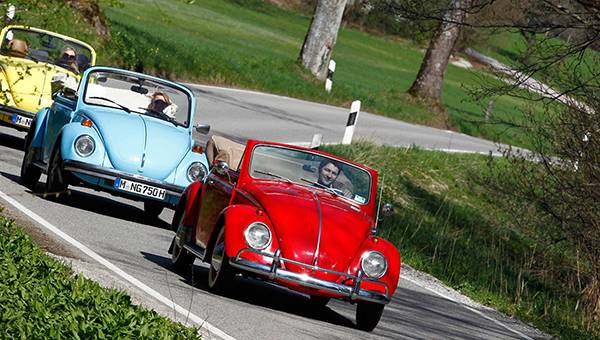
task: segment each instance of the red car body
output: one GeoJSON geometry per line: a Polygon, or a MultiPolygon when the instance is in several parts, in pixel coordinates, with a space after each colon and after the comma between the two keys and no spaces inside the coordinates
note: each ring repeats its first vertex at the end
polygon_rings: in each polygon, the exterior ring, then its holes
{"type": "Polygon", "coordinates": [[[212,254],[221,261],[215,266],[233,272],[250,273],[302,293],[308,294],[316,300],[326,303],[330,297],[357,303],[363,314],[357,313],[357,322],[360,329],[372,330],[379,320],[384,305],[390,302],[398,283],[400,271],[400,253],[390,242],[374,235],[378,208],[376,203],[378,174],[375,170],[320,151],[276,143],[251,140],[247,142],[238,171],[227,168],[218,173],[212,170],[205,180],[193,183],[185,190],[175,214],[173,226],[178,229],[170,250],[176,249],[173,259],[174,265],[189,264],[197,257],[210,263],[212,254]],[[318,188],[277,179],[255,178],[249,173],[252,151],[258,145],[266,145],[324,156],[359,168],[369,173],[371,180],[369,202],[361,204],[318,188]],[[382,277],[376,279],[366,276],[361,267],[361,261],[366,253],[374,251],[382,254],[387,261],[387,269],[382,277]],[[247,241],[245,232],[253,222],[260,222],[269,227],[272,239],[266,248],[258,250],[251,247],[247,241]],[[379,314],[375,320],[366,314],[379,314]],[[215,247],[224,247],[220,254],[215,247]]]}

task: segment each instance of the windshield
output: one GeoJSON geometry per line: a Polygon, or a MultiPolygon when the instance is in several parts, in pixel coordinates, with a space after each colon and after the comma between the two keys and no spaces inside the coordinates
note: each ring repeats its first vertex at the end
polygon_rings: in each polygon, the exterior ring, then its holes
{"type": "Polygon", "coordinates": [[[254,148],[252,155],[249,172],[250,176],[255,178],[286,181],[302,184],[331,192],[365,205],[369,200],[371,189],[371,177],[368,171],[352,165],[321,155],[312,152],[267,145],[259,145],[254,148]]]}
{"type": "Polygon", "coordinates": [[[155,81],[143,76],[134,76],[114,71],[101,70],[92,72],[88,76],[84,97],[84,103],[120,109],[126,112],[147,115],[180,126],[188,127],[190,116],[190,98],[186,92],[165,82],[155,81]]]}
{"type": "Polygon", "coordinates": [[[56,65],[77,73],[83,72],[86,68],[90,66],[92,55],[90,49],[73,41],[63,39],[63,38],[46,33],[23,29],[15,28],[7,31],[2,41],[0,48],[0,54],[12,57],[18,57],[56,65]]]}

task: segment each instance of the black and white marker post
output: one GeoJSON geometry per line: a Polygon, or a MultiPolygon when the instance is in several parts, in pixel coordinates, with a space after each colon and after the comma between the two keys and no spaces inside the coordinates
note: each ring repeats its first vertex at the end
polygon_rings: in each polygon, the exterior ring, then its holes
{"type": "Polygon", "coordinates": [[[361,101],[357,100],[352,103],[344,135],[342,140],[342,144],[347,145],[351,144],[355,128],[360,111],[361,101]]]}
{"type": "Polygon", "coordinates": [[[325,84],[325,88],[327,92],[331,92],[333,81],[333,75],[335,71],[336,66],[336,62],[334,60],[330,60],[328,70],[327,76],[325,84]]]}

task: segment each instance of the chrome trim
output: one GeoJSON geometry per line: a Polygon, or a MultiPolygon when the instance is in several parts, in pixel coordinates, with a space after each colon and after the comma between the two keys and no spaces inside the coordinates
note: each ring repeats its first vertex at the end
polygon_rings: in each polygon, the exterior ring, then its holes
{"type": "Polygon", "coordinates": [[[108,180],[115,180],[117,176],[127,180],[139,182],[149,185],[159,187],[157,188],[165,189],[167,194],[180,197],[185,189],[185,187],[180,187],[172,184],[166,183],[142,176],[113,169],[106,168],[77,161],[69,160],[65,160],[63,163],[63,169],[67,171],[75,172],[108,180]]]}
{"type": "Polygon", "coordinates": [[[366,258],[372,253],[376,253],[380,255],[381,255],[385,262],[385,268],[382,274],[378,277],[372,277],[369,275],[365,273],[367,276],[376,279],[378,279],[382,277],[387,273],[388,265],[386,257],[381,252],[375,251],[368,251],[364,253],[363,254],[360,263],[361,267],[363,270],[364,273],[364,267],[363,263],[366,258]]]}
{"type": "Polygon", "coordinates": [[[272,234],[268,226],[264,223],[259,221],[255,221],[255,222],[250,223],[246,228],[244,232],[244,237],[247,245],[254,249],[262,250],[270,246],[272,242],[272,234]],[[267,231],[269,235],[269,239],[267,243],[262,247],[253,247],[248,241],[248,233],[250,229],[250,228],[255,225],[262,225],[267,231]]]}
{"type": "Polygon", "coordinates": [[[249,248],[244,248],[238,252],[235,258],[229,259],[231,265],[236,268],[264,276],[272,280],[279,279],[295,283],[305,287],[323,290],[340,295],[353,301],[368,301],[383,304],[388,304],[391,300],[391,296],[389,296],[389,288],[387,284],[383,282],[364,277],[362,270],[359,270],[358,275],[354,275],[321,268],[281,257],[279,249],[273,254],[263,252],[249,248]],[[281,263],[289,263],[297,265],[317,271],[333,274],[340,276],[346,277],[345,281],[350,280],[355,280],[352,286],[311,277],[306,274],[300,274],[279,268],[281,263]],[[272,258],[273,260],[272,265],[260,264],[240,257],[244,252],[249,252],[272,258]],[[373,292],[359,288],[362,282],[369,282],[382,285],[385,289],[385,293],[373,292]]]}
{"type": "Polygon", "coordinates": [[[318,233],[317,244],[315,250],[313,265],[313,266],[318,267],[318,259],[320,248],[321,239],[322,233],[322,208],[319,200],[317,194],[313,191],[311,191],[317,205],[318,215],[318,233]]]}

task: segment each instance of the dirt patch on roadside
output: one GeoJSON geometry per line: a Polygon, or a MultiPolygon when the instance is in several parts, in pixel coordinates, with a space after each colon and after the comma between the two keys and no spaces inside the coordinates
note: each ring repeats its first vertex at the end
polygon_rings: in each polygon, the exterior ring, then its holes
{"type": "Polygon", "coordinates": [[[35,244],[47,252],[63,257],[73,258],[82,260],[85,258],[76,250],[72,250],[66,245],[58,241],[52,236],[41,229],[37,223],[22,215],[9,210],[8,207],[0,204],[0,213],[5,216],[15,221],[19,227],[20,227],[31,237],[35,244]]]}

